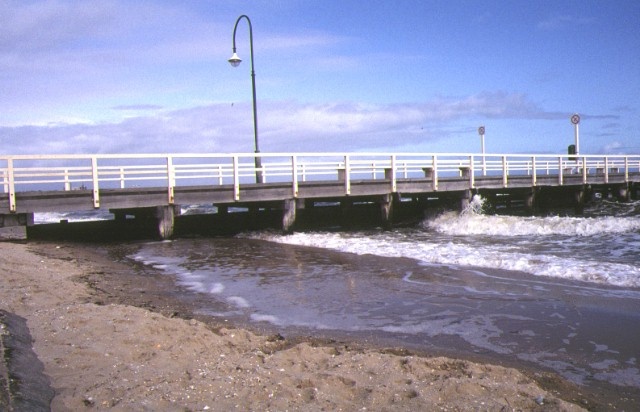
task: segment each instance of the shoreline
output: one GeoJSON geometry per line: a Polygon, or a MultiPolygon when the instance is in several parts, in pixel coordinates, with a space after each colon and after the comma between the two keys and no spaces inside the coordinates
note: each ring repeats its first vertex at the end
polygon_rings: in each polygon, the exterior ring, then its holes
{"type": "Polygon", "coordinates": [[[538,373],[460,359],[427,356],[398,348],[386,348],[375,342],[349,342],[310,337],[286,338],[277,333],[269,335],[194,313],[194,306],[173,296],[166,276],[146,272],[142,277],[134,266],[114,261],[96,245],[87,246],[63,242],[31,242],[27,243],[0,243],[0,265],[5,273],[0,290],[0,309],[25,317],[34,342],[33,347],[55,392],[51,406],[54,411],[93,409],[136,410],[224,410],[237,407],[241,409],[308,410],[334,409],[407,410],[446,408],[461,410],[581,410],[580,406],[593,410],[611,409],[610,399],[599,399],[550,373],[538,373]]]}

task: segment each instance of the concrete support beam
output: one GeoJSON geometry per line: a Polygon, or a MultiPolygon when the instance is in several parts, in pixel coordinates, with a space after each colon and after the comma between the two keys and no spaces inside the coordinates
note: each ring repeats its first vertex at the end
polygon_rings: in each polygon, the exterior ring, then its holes
{"type": "Polygon", "coordinates": [[[283,201],[282,230],[286,233],[290,233],[295,225],[297,213],[298,206],[298,202],[294,199],[287,199],[283,201]]]}
{"type": "Polygon", "coordinates": [[[584,188],[580,188],[582,189],[579,189],[574,192],[575,208],[575,212],[577,215],[581,215],[584,213],[584,209],[586,200],[586,192],[584,188]]]}
{"type": "Polygon", "coordinates": [[[616,194],[617,200],[623,202],[627,202],[631,201],[631,191],[629,185],[630,184],[624,184],[617,187],[616,194]]]}
{"type": "Polygon", "coordinates": [[[4,227],[23,226],[32,226],[34,223],[34,213],[13,213],[11,214],[0,214],[0,228],[4,227]]]}
{"type": "Polygon", "coordinates": [[[537,191],[533,190],[524,194],[524,206],[527,212],[527,213],[532,214],[537,210],[537,199],[536,192],[537,191]]]}
{"type": "Polygon", "coordinates": [[[132,224],[143,222],[143,226],[149,227],[149,223],[154,224],[154,231],[157,236],[162,239],[168,239],[173,236],[175,220],[175,216],[180,214],[180,209],[178,205],[165,205],[161,206],[119,209],[112,209],[108,210],[115,216],[115,221],[127,224],[128,217],[133,217],[132,224]]]}
{"type": "Polygon", "coordinates": [[[0,241],[17,240],[25,240],[27,237],[27,232],[26,227],[34,225],[34,213],[13,213],[11,214],[0,214],[0,241]]]}
{"type": "Polygon", "coordinates": [[[175,220],[175,209],[173,205],[168,205],[164,206],[156,206],[154,216],[156,218],[158,234],[161,239],[168,239],[173,236],[175,220]]]}
{"type": "Polygon", "coordinates": [[[465,210],[466,210],[470,203],[473,196],[471,190],[467,190],[463,191],[460,198],[459,211],[461,212],[465,210]]]}
{"type": "Polygon", "coordinates": [[[392,226],[394,208],[394,204],[397,200],[397,194],[387,194],[382,197],[379,203],[380,213],[383,226],[388,229],[392,226]]]}

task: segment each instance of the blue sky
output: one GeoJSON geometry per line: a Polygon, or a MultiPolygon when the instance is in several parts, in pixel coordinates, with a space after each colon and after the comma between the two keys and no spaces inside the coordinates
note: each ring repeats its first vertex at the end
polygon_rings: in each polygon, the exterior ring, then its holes
{"type": "Polygon", "coordinates": [[[233,24],[242,13],[250,17],[253,28],[260,148],[262,152],[318,151],[443,152],[480,152],[479,125],[485,125],[487,153],[564,153],[574,137],[569,115],[580,112],[580,147],[583,154],[640,152],[640,2],[634,0],[606,1],[503,1],[349,0],[81,1],[0,1],[0,154],[65,153],[253,152],[253,134],[248,24],[241,20],[237,34],[237,52],[245,61],[235,69],[226,62],[231,55],[233,24]]]}

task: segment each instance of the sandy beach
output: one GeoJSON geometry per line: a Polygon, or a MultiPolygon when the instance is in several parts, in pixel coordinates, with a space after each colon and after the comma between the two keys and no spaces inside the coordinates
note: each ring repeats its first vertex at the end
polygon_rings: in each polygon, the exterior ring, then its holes
{"type": "MultiPolygon", "coordinates": [[[[341,342],[324,342],[312,339],[290,339],[281,335],[262,335],[214,320],[200,319],[166,293],[161,293],[156,280],[134,276],[133,269],[99,254],[88,254],[87,248],[67,243],[4,243],[0,244],[0,310],[25,318],[33,343],[33,350],[54,393],[50,404],[53,411],[103,410],[141,411],[314,410],[341,410],[412,411],[423,410],[496,411],[539,410],[550,411],[605,410],[608,406],[580,393],[579,389],[551,375],[529,373],[499,366],[441,357],[424,357],[401,350],[341,342]],[[132,272],[130,276],[109,277],[113,273],[132,272]]],[[[18,396],[4,400],[6,410],[25,401],[18,396]]]]}

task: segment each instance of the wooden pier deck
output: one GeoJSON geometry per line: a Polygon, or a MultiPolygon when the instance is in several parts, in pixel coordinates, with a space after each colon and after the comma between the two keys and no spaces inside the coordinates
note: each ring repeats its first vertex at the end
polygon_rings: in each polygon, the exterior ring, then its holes
{"type": "Polygon", "coordinates": [[[520,201],[534,211],[545,191],[553,188],[574,200],[576,207],[580,207],[588,193],[593,191],[610,194],[623,201],[636,198],[640,189],[640,155],[602,156],[535,155],[412,153],[280,153],[246,154],[169,154],[0,156],[0,228],[19,228],[33,225],[33,213],[108,210],[118,219],[144,216],[156,219],[159,238],[172,237],[175,217],[182,205],[213,205],[224,215],[230,208],[271,209],[282,211],[282,230],[294,228],[299,210],[321,204],[336,203],[349,207],[355,203],[375,204],[384,223],[393,221],[394,210],[409,199],[427,209],[430,203],[443,200],[462,208],[476,192],[492,198],[503,195],[520,201]],[[255,156],[260,156],[262,169],[255,169],[255,156]]]}

